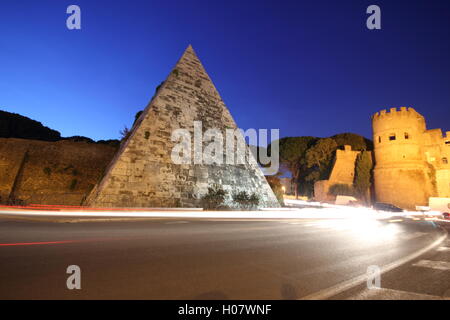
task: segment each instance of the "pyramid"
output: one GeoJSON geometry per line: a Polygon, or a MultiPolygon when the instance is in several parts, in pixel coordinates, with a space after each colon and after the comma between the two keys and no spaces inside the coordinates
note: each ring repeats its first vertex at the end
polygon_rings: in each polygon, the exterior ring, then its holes
{"type": "Polygon", "coordinates": [[[157,90],[151,101],[134,124],[128,137],[122,144],[101,180],[93,189],[84,204],[93,207],[201,207],[201,199],[208,191],[208,187],[218,184],[229,193],[226,203],[231,203],[231,195],[243,190],[250,194],[255,193],[260,197],[260,207],[280,207],[278,202],[252,154],[244,164],[229,164],[225,161],[221,164],[188,163],[176,164],[171,157],[173,148],[178,143],[172,141],[173,130],[186,129],[191,133],[195,132],[194,121],[201,121],[203,131],[212,128],[223,130],[237,128],[236,124],[192,47],[189,46],[167,78],[157,90]]]}

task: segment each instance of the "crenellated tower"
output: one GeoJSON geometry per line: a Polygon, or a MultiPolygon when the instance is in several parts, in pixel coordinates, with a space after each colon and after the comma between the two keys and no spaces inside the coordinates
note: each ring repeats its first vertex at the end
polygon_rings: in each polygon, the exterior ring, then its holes
{"type": "Polygon", "coordinates": [[[403,208],[413,209],[418,205],[427,205],[429,197],[435,196],[434,169],[427,161],[424,149],[425,132],[427,131],[425,118],[412,108],[402,107],[400,109],[392,108],[388,111],[383,110],[373,115],[372,120],[374,148],[376,165],[374,171],[374,184],[377,201],[393,204],[403,208]]]}

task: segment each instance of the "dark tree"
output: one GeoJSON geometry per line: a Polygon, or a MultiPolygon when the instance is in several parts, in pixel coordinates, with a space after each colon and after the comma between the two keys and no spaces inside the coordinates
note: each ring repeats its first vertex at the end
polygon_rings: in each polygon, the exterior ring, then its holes
{"type": "Polygon", "coordinates": [[[355,191],[353,187],[353,186],[345,184],[333,184],[329,189],[329,194],[335,196],[341,195],[342,196],[353,196],[355,195],[355,191]]]}
{"type": "Polygon", "coordinates": [[[275,195],[277,199],[281,206],[284,206],[284,193],[283,191],[281,182],[279,177],[275,175],[273,176],[266,176],[266,179],[275,195]]]}
{"type": "Polygon", "coordinates": [[[87,137],[81,136],[74,136],[70,137],[65,137],[60,140],[65,140],[75,142],[81,142],[94,143],[94,140],[91,139],[87,137]]]}
{"type": "Polygon", "coordinates": [[[372,183],[372,177],[373,163],[371,153],[366,151],[362,151],[357,157],[356,161],[355,172],[354,186],[357,196],[362,199],[367,203],[369,199],[368,199],[367,195],[372,183]]]}
{"type": "Polygon", "coordinates": [[[57,141],[61,139],[61,136],[59,132],[44,126],[39,122],[15,113],[11,113],[4,111],[0,111],[0,137],[7,138],[17,138],[38,140],[49,141],[57,141]]]}
{"type": "Polygon", "coordinates": [[[331,137],[329,137],[335,141],[338,147],[342,147],[345,145],[349,145],[353,148],[351,149],[357,151],[365,150],[369,150],[369,151],[373,150],[373,142],[370,140],[360,135],[352,133],[341,133],[343,134],[338,134],[331,137]]]}
{"type": "MultiPolygon", "coordinates": [[[[280,164],[284,167],[291,173],[295,186],[295,195],[298,199],[298,194],[301,172],[302,165],[304,161],[305,155],[310,146],[318,139],[314,137],[305,136],[307,137],[289,137],[283,138],[279,140],[279,156],[280,164]]],[[[269,148],[270,151],[270,145],[269,148]]]]}

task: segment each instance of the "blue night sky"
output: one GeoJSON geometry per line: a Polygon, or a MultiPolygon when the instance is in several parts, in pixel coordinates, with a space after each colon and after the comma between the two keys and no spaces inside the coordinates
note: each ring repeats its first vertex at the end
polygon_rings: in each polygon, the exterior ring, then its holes
{"type": "Polygon", "coordinates": [[[192,44],[239,126],[243,128],[280,128],[281,136],[313,135],[322,137],[344,132],[352,132],[371,137],[370,115],[381,109],[396,106],[412,106],[427,118],[429,128],[450,129],[450,0],[399,1],[310,0],[306,1],[220,0],[151,1],[55,0],[26,1],[2,0],[0,6],[0,109],[25,115],[61,132],[63,136],[82,135],[97,139],[115,139],[124,125],[131,126],[136,112],[144,108],[151,98],[157,85],[163,81],[188,44],[192,44]],[[382,12],[382,30],[369,31],[366,27],[366,8],[372,4],[380,5],[382,12]],[[66,8],[71,4],[80,5],[82,13],[82,30],[67,30],[66,25],[66,8]]]}

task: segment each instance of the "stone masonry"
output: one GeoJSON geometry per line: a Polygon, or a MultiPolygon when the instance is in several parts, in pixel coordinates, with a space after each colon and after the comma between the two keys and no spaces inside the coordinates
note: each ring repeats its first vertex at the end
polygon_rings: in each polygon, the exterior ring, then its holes
{"type": "Polygon", "coordinates": [[[377,201],[389,203],[408,209],[415,209],[415,207],[428,205],[430,197],[450,198],[450,132],[443,133],[441,129],[427,130],[425,118],[412,108],[402,107],[400,109],[392,108],[388,111],[383,110],[373,115],[372,120],[376,165],[374,171],[375,194],[377,201]]]}
{"type": "Polygon", "coordinates": [[[351,150],[351,146],[345,145],[343,150],[336,150],[336,156],[332,171],[328,180],[321,180],[316,182],[314,186],[314,198],[318,201],[327,201],[331,202],[335,200],[335,197],[329,194],[330,187],[336,184],[344,184],[352,186],[354,181],[356,160],[358,155],[361,152],[351,150]]]}
{"type": "Polygon", "coordinates": [[[85,205],[97,207],[199,207],[201,197],[207,193],[209,187],[215,184],[221,185],[228,193],[227,202],[231,203],[231,195],[240,191],[259,194],[261,207],[279,207],[278,202],[258,165],[252,156],[243,164],[197,164],[175,164],[171,158],[172,149],[178,142],[172,142],[171,136],[175,129],[186,129],[194,136],[194,121],[201,121],[203,131],[214,128],[220,130],[225,138],[225,129],[237,129],[236,124],[212,82],[191,46],[189,46],[134,125],[128,138],[124,142],[107,169],[103,177],[86,200],[85,205]]]}

